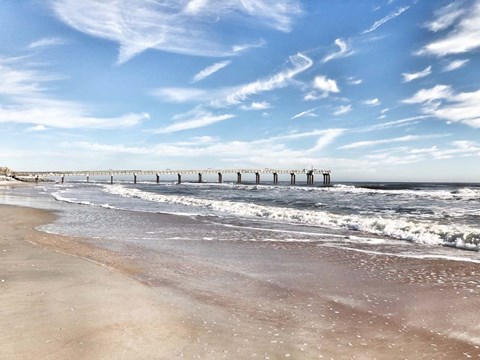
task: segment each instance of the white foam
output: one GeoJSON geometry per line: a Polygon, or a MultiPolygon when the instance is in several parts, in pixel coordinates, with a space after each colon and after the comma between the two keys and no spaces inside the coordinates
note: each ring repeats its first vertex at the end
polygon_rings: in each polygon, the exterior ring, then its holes
{"type": "Polygon", "coordinates": [[[447,244],[462,248],[479,249],[480,239],[480,229],[456,225],[444,225],[431,221],[410,219],[406,220],[397,218],[369,217],[368,215],[340,215],[320,210],[308,210],[260,205],[251,203],[205,199],[201,199],[189,196],[167,195],[152,193],[133,188],[127,188],[121,185],[105,186],[103,190],[109,193],[130,198],[138,198],[154,202],[183,205],[211,210],[212,214],[216,212],[221,212],[249,218],[259,218],[292,223],[320,226],[336,229],[344,229],[357,230],[404,240],[433,245],[442,245],[447,244]]]}

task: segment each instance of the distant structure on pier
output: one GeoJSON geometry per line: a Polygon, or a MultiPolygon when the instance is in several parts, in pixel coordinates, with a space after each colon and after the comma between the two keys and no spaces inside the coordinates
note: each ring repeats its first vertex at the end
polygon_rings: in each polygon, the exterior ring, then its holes
{"type": "Polygon", "coordinates": [[[98,176],[110,176],[110,183],[114,183],[114,176],[125,175],[133,175],[133,181],[137,184],[138,177],[144,175],[156,175],[156,183],[159,183],[161,175],[177,175],[179,185],[182,181],[182,175],[197,175],[199,183],[203,182],[203,174],[217,174],[218,183],[223,183],[223,174],[236,174],[238,184],[242,184],[242,174],[255,174],[255,184],[261,184],[261,175],[269,174],[273,176],[273,184],[278,184],[278,178],[280,174],[286,174],[290,175],[290,185],[296,185],[297,180],[297,176],[305,175],[307,185],[314,185],[314,181],[315,175],[323,175],[323,185],[330,185],[330,170],[314,169],[307,169],[295,170],[267,168],[261,169],[208,169],[182,170],[173,170],[169,169],[161,170],[116,170],[72,171],[51,171],[37,172],[25,171],[19,172],[11,171],[12,176],[18,179],[28,181],[38,181],[46,178],[55,177],[60,177],[62,184],[67,176],[86,177],[88,183],[91,177],[98,176]]]}

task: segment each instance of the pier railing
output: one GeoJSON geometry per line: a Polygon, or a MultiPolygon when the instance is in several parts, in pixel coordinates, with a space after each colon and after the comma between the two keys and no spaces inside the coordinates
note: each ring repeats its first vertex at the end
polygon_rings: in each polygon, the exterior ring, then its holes
{"type": "Polygon", "coordinates": [[[182,183],[182,175],[186,175],[197,174],[199,183],[203,181],[203,174],[217,174],[219,183],[223,182],[223,174],[237,174],[237,183],[242,183],[242,174],[255,174],[255,183],[260,184],[261,175],[265,174],[269,174],[273,175],[273,183],[278,184],[278,174],[289,174],[291,184],[295,186],[297,175],[306,175],[308,185],[313,185],[315,175],[323,175],[323,185],[330,185],[330,170],[316,169],[276,169],[272,168],[254,169],[214,169],[209,168],[205,169],[187,169],[139,170],[93,170],[71,171],[12,171],[11,175],[19,179],[24,179],[28,178],[38,182],[40,178],[56,177],[60,177],[63,184],[66,176],[86,177],[87,182],[94,176],[110,176],[110,182],[113,183],[115,176],[124,175],[133,175],[134,184],[140,175],[156,175],[156,183],[160,183],[160,175],[176,175],[178,179],[178,183],[182,183]]]}

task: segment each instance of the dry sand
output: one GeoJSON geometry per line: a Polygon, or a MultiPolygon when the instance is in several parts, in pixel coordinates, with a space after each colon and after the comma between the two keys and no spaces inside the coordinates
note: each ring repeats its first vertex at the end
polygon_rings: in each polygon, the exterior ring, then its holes
{"type": "MultiPolygon", "coordinates": [[[[52,221],[55,216],[45,211],[0,205],[0,359],[171,359],[175,358],[202,359],[311,359],[315,358],[354,359],[443,359],[480,358],[480,318],[478,307],[480,296],[480,265],[453,261],[405,259],[351,252],[314,244],[199,241],[175,243],[178,248],[156,252],[135,248],[118,252],[97,246],[89,240],[50,235],[32,230],[36,225],[52,221]]],[[[195,226],[183,218],[165,216],[171,226],[195,226]]]]}

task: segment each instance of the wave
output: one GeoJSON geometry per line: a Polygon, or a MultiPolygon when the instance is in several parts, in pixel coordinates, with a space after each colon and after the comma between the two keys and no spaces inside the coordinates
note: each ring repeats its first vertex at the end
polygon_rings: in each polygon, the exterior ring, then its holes
{"type": "Polygon", "coordinates": [[[363,215],[339,215],[320,210],[309,210],[260,205],[252,203],[194,198],[189,196],[156,194],[133,188],[127,188],[121,185],[105,186],[103,190],[108,193],[129,198],[137,198],[154,202],[181,205],[207,209],[213,212],[220,212],[248,218],[259,218],[290,223],[312,225],[336,229],[356,230],[403,240],[434,245],[445,245],[472,250],[480,250],[480,229],[465,226],[451,225],[446,226],[429,220],[407,220],[396,218],[374,217],[363,215]]]}
{"type": "MultiPolygon", "coordinates": [[[[379,195],[421,198],[443,200],[480,200],[480,187],[468,187],[456,189],[426,189],[419,186],[414,186],[407,184],[400,186],[385,186],[338,184],[326,187],[321,186],[315,187],[283,185],[247,184],[238,184],[234,182],[214,183],[194,183],[184,182],[180,186],[191,187],[207,187],[224,188],[240,190],[252,190],[265,191],[281,189],[284,192],[325,192],[340,193],[356,195],[379,195]]],[[[161,185],[168,186],[178,186],[178,183],[174,182],[161,185]]],[[[152,182],[144,182],[144,184],[152,184],[152,182]]]]}

